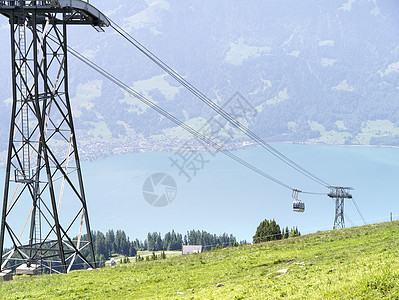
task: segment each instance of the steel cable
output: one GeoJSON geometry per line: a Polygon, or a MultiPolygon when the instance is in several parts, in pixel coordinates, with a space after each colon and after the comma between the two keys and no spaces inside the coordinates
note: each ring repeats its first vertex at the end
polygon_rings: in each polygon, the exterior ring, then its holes
{"type": "Polygon", "coordinates": [[[194,95],[203,102],[224,118],[231,124],[273,155],[288,165],[312,180],[326,187],[331,186],[326,182],[305,169],[293,161],[273,147],[253,132],[243,125],[236,119],[235,119],[228,113],[202,93],[185,79],[139,42],[117,24],[113,20],[109,19],[113,29],[133,45],[141,52],[153,61],[157,65],[186,88],[194,95]]]}

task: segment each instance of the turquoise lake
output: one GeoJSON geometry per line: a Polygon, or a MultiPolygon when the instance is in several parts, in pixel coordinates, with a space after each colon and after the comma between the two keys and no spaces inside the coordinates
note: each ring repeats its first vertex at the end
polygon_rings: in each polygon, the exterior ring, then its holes
{"type": "MultiPolygon", "coordinates": [[[[192,229],[199,229],[218,234],[225,232],[235,234],[238,239],[251,241],[257,226],[264,219],[276,219],[277,223],[283,226],[297,226],[303,234],[332,228],[335,210],[335,202],[326,195],[299,195],[307,207],[304,213],[293,213],[291,191],[251,171],[220,153],[214,157],[209,154],[204,154],[203,159],[208,160],[190,181],[173,166],[170,158],[178,158],[174,153],[138,153],[117,156],[94,162],[82,163],[92,228],[98,230],[105,231],[110,228],[125,230],[131,238],[145,239],[147,233],[155,231],[164,233],[172,229],[182,233],[192,229]],[[167,207],[155,207],[148,204],[144,199],[142,192],[144,182],[152,173],[165,172],[175,179],[177,186],[177,196],[167,207]]],[[[336,147],[290,144],[279,144],[273,146],[299,164],[331,185],[354,187],[353,196],[364,218],[369,223],[388,221],[390,212],[394,213],[394,219],[399,213],[399,206],[397,201],[399,174],[399,149],[389,148],[354,147],[336,147]]],[[[316,183],[289,167],[260,147],[234,153],[272,176],[294,188],[314,192],[328,193],[328,189],[316,183]]],[[[351,200],[347,200],[345,204],[346,226],[357,226],[363,223],[351,200]]]]}

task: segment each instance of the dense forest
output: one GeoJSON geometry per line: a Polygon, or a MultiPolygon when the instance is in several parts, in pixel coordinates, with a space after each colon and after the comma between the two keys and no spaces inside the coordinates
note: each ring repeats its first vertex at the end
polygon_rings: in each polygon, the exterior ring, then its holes
{"type": "MultiPolygon", "coordinates": [[[[395,1],[347,1],[300,1],[238,1],[233,4],[229,0],[211,1],[167,1],[167,10],[163,5],[164,1],[134,1],[133,5],[127,1],[112,1],[98,0],[95,5],[104,12],[112,12],[112,18],[138,39],[144,45],[213,101],[222,106],[230,113],[239,103],[230,101],[238,90],[257,114],[248,115],[247,125],[257,134],[268,141],[287,141],[385,145],[398,145],[399,112],[397,104],[399,98],[398,81],[399,72],[398,49],[397,5],[395,1]],[[369,127],[369,121],[388,120],[391,127],[369,127]],[[323,140],[317,140],[325,131],[331,133],[323,140]],[[339,135],[337,141],[330,137],[339,135]],[[364,138],[364,131],[371,135],[364,138]]],[[[70,91],[76,129],[83,148],[91,141],[132,138],[148,139],[152,136],[162,135],[167,138],[167,129],[175,126],[165,118],[128,96],[94,71],[83,66],[80,61],[71,59],[69,65],[70,91]]],[[[134,52],[133,48],[110,30],[100,35],[71,31],[70,44],[83,53],[90,53],[90,58],[143,95],[147,96],[180,120],[193,122],[199,118],[209,119],[215,116],[210,109],[170,77],[164,75],[159,66],[151,62],[143,55],[134,52]]],[[[0,43],[4,59],[0,60],[2,87],[0,91],[0,150],[7,150],[11,91],[11,64],[9,56],[9,42],[0,43]]],[[[4,17],[0,24],[0,39],[7,42],[9,33],[7,21],[4,17]]]]}
{"type": "Polygon", "coordinates": [[[189,245],[202,245],[204,250],[219,246],[225,247],[237,243],[236,238],[231,234],[224,233],[221,235],[211,234],[205,231],[193,230],[187,232],[183,238],[182,234],[176,233],[172,229],[172,231],[165,234],[163,240],[160,233],[148,233],[147,238],[144,242],[144,244],[139,244],[137,249],[144,249],[152,251],[165,250],[182,250],[182,244],[189,245]]]}
{"type": "MultiPolygon", "coordinates": [[[[210,250],[213,248],[217,248],[230,246],[238,244],[236,238],[231,234],[224,233],[220,235],[212,234],[205,231],[195,230],[188,231],[184,236],[179,233],[177,233],[173,230],[165,234],[163,238],[161,234],[156,232],[148,233],[147,238],[143,241],[136,239],[132,242],[123,230],[108,230],[105,234],[100,231],[92,231],[92,237],[96,259],[98,266],[101,267],[105,265],[105,261],[109,259],[116,254],[131,257],[136,255],[138,250],[143,251],[147,250],[152,251],[168,250],[169,251],[182,251],[182,244],[191,245],[202,245],[204,250],[210,250]]],[[[82,251],[84,255],[89,256],[89,250],[87,246],[82,251]]],[[[241,241],[240,244],[246,244],[246,241],[241,241]]]]}

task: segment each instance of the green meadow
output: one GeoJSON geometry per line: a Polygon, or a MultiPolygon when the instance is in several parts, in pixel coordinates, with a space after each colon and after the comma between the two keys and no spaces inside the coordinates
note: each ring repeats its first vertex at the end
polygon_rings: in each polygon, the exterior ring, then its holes
{"type": "Polygon", "coordinates": [[[14,276],[14,280],[0,284],[0,299],[7,299],[278,299],[282,298],[295,299],[399,299],[399,222],[389,222],[331,231],[320,232],[299,237],[253,245],[230,247],[188,256],[168,256],[164,259],[137,262],[132,258],[130,263],[89,271],[76,271],[63,275],[46,275],[33,277],[23,276],[14,276]]]}

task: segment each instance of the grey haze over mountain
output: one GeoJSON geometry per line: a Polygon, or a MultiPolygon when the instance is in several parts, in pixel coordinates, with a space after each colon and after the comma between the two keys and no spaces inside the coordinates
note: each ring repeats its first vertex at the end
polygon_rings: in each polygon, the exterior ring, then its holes
{"type": "MultiPolygon", "coordinates": [[[[223,106],[238,90],[259,113],[248,126],[259,135],[269,141],[287,141],[335,144],[378,144],[399,145],[399,5],[396,1],[340,0],[334,1],[290,0],[266,1],[206,0],[184,1],[158,0],[112,1],[89,1],[156,54],[211,99],[223,106]]],[[[150,138],[174,138],[182,133],[174,125],[84,65],[70,55],[69,60],[70,93],[76,125],[82,146],[98,141],[146,140],[150,138]]],[[[69,29],[68,44],[171,113],[195,127],[201,126],[215,114],[110,28],[104,33],[98,33],[90,27],[69,29]]],[[[7,147],[11,90],[11,74],[9,30],[6,18],[0,18],[1,53],[0,92],[0,131],[1,151],[7,147]]]]}

